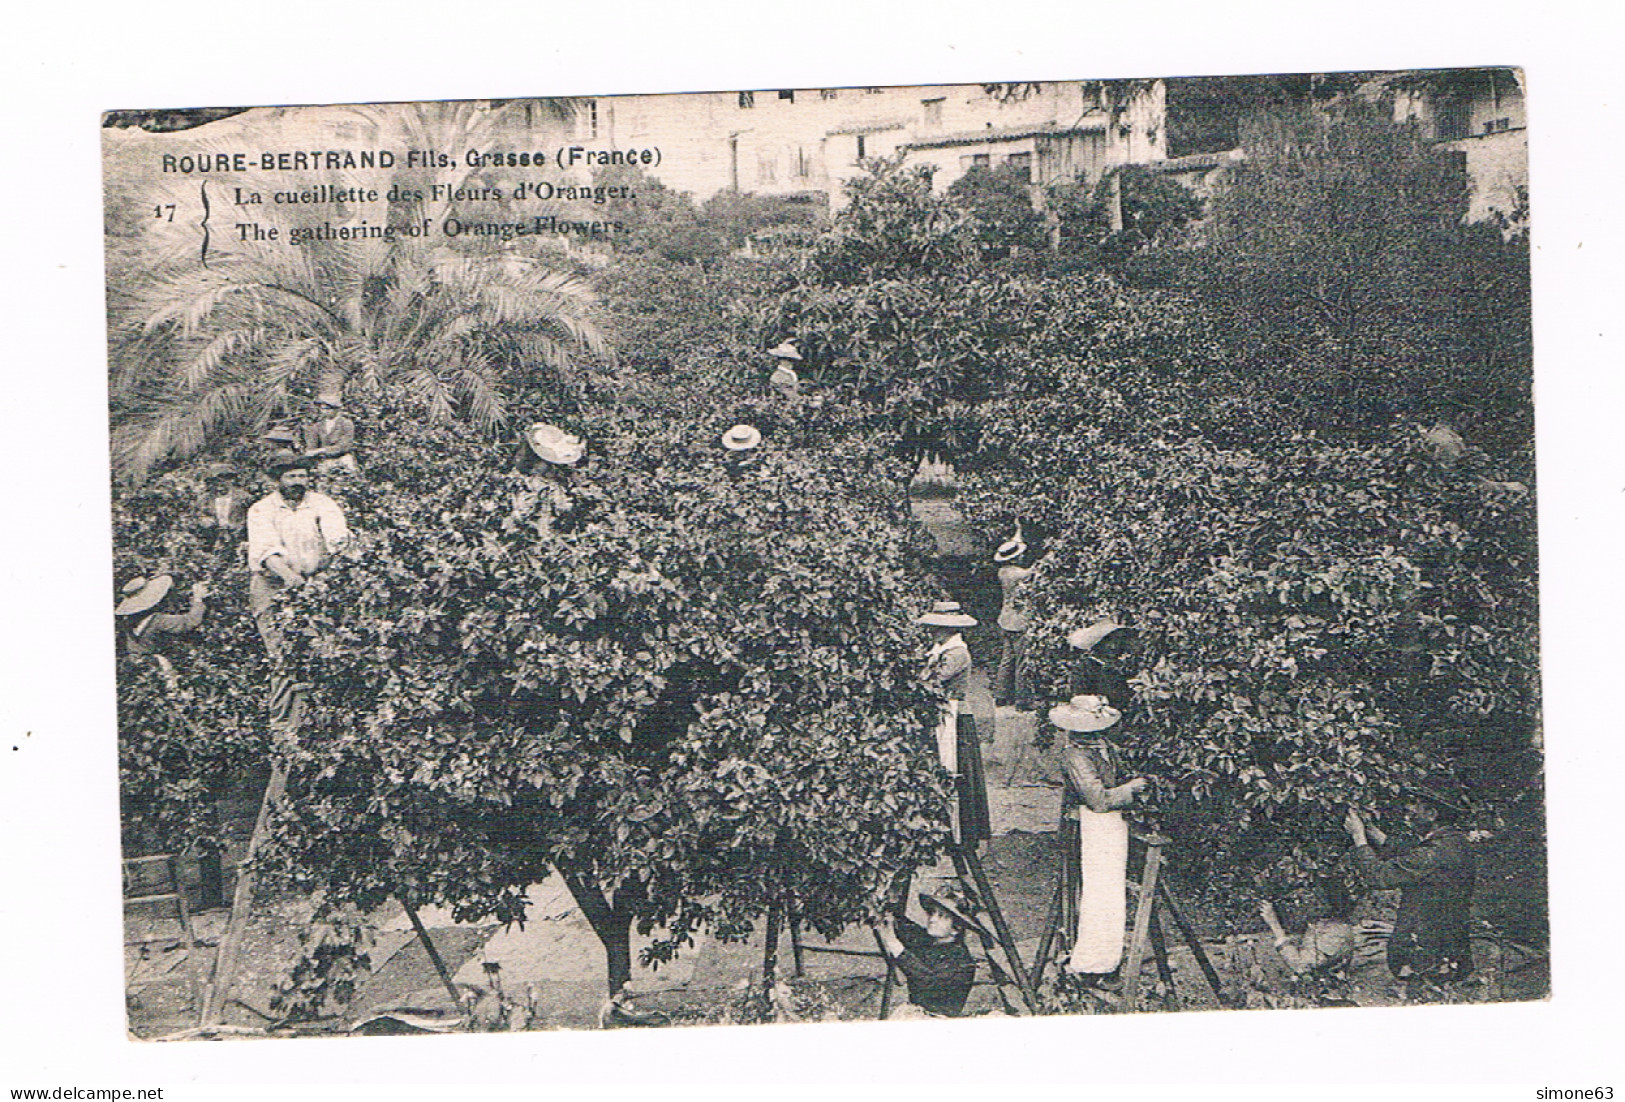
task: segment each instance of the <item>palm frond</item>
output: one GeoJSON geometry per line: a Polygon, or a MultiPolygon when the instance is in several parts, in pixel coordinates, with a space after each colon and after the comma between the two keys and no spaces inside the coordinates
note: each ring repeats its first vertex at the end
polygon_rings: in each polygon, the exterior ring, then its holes
{"type": "Polygon", "coordinates": [[[468,357],[458,366],[453,375],[453,385],[458,396],[466,405],[471,420],[481,429],[489,430],[502,426],[506,420],[506,406],[496,382],[497,374],[496,366],[485,356],[477,353],[468,357]]]}
{"type": "Polygon", "coordinates": [[[211,388],[187,395],[176,395],[145,416],[133,419],[116,427],[113,434],[113,459],[115,470],[124,478],[138,482],[146,478],[157,465],[166,459],[188,457],[201,449],[208,438],[219,430],[242,421],[242,415],[249,406],[250,387],[236,383],[211,388]]]}
{"type": "Polygon", "coordinates": [[[401,384],[406,392],[423,407],[430,419],[436,421],[447,421],[453,417],[453,395],[435,370],[427,366],[413,366],[399,376],[401,384]]]}
{"type": "Polygon", "coordinates": [[[196,356],[181,365],[177,375],[186,389],[196,391],[204,386],[229,358],[247,355],[264,345],[269,334],[262,328],[235,329],[222,334],[204,346],[196,356]]]}

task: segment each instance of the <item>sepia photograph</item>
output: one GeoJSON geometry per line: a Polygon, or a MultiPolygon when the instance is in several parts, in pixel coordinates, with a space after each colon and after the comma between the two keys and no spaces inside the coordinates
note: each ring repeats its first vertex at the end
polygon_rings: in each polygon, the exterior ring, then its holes
{"type": "Polygon", "coordinates": [[[116,669],[118,858],[75,875],[122,890],[124,1014],[131,1039],[160,1041],[865,1023],[1533,1003],[1552,997],[1536,471],[1527,80],[1517,67],[1450,67],[292,106],[116,108],[101,115],[112,577],[104,578],[116,669]]]}

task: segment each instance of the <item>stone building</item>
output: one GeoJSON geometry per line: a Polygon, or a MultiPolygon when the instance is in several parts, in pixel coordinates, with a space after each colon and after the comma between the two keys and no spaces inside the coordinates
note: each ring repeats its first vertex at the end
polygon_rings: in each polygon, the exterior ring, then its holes
{"type": "Polygon", "coordinates": [[[661,161],[651,174],[701,201],[725,189],[769,196],[822,192],[836,208],[842,201],[842,182],[861,173],[864,159],[904,154],[906,164],[930,164],[936,169],[935,186],[941,190],[975,167],[1024,167],[1035,186],[1081,177],[1094,182],[1111,166],[1160,160],[1165,156],[1165,88],[1160,80],[771,90],[606,97],[583,101],[576,138],[597,148],[632,149],[659,146],[661,161]]]}
{"type": "Polygon", "coordinates": [[[1442,71],[1395,79],[1388,85],[1394,94],[1395,121],[1415,120],[1438,146],[1458,154],[1470,184],[1469,221],[1480,221],[1497,214],[1512,217],[1522,215],[1528,197],[1528,150],[1524,87],[1521,71],[1507,67],[1442,71]]]}

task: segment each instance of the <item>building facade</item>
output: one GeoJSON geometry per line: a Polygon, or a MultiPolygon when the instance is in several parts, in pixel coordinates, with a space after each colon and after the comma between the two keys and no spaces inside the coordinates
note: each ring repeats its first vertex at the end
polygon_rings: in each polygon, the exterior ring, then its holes
{"type": "Polygon", "coordinates": [[[1528,181],[1527,123],[1522,73],[1512,68],[1447,71],[1393,85],[1395,121],[1414,121],[1437,146],[1460,155],[1470,185],[1469,221],[1479,221],[1498,215],[1519,219],[1526,212],[1528,181]]]}
{"type": "Polygon", "coordinates": [[[584,102],[576,136],[598,148],[635,149],[659,145],[662,163],[650,174],[702,201],[723,190],[780,196],[821,191],[835,208],[842,204],[842,182],[862,173],[864,160],[903,154],[904,164],[933,166],[935,187],[942,190],[975,167],[1016,166],[1037,186],[1081,178],[1094,183],[1110,166],[1156,161],[1165,157],[1165,91],[1161,81],[1127,81],[804,89],[604,97],[584,102]]]}

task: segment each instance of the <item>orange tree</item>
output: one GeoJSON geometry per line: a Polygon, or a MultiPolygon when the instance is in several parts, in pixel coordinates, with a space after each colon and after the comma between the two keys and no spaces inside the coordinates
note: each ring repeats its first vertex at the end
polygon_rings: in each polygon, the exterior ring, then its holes
{"type": "Polygon", "coordinates": [[[1231,392],[1218,365],[1202,363],[1200,322],[1142,309],[1129,318],[1114,307],[1096,330],[1105,335],[1085,357],[1028,376],[1022,389],[977,408],[979,450],[958,459],[968,511],[988,530],[1002,530],[1020,516],[1053,536],[1033,584],[1034,624],[1028,638],[1036,675],[1053,700],[1070,692],[1080,659],[1064,642],[1066,631],[1105,614],[1126,617],[1139,634],[1128,752],[1160,784],[1159,816],[1222,899],[1234,885],[1295,884],[1347,846],[1337,825],[1347,805],[1376,811],[1416,783],[1461,784],[1501,810],[1532,783],[1528,750],[1538,699],[1536,560],[1532,495],[1477,451],[1451,467],[1430,460],[1416,425],[1374,423],[1360,436],[1328,439],[1303,429],[1270,395],[1231,392]],[[1189,351],[1170,354],[1170,334],[1189,351]]]}
{"type": "Polygon", "coordinates": [[[450,427],[405,421],[369,454],[368,479],[343,497],[357,535],[355,548],[283,606],[299,677],[311,685],[309,714],[291,755],[292,777],[269,860],[294,884],[319,891],[327,908],[372,907],[389,896],[450,905],[461,918],[524,919],[524,888],[557,870],[605,945],[612,991],[630,976],[629,930],[659,928],[649,958],[670,960],[704,927],[722,939],[742,938],[775,902],[792,898],[807,925],[829,933],[868,914],[876,891],[933,856],[945,841],[944,786],[927,742],[934,704],[915,678],[920,646],[909,621],[921,602],[909,537],[856,491],[858,479],[770,435],[757,471],[730,475],[714,442],[738,411],[688,417],[624,407],[554,417],[591,442],[586,467],[566,474],[569,507],[510,471],[511,447],[472,443],[450,427]]]}
{"type": "Polygon", "coordinates": [[[223,845],[217,804],[235,778],[253,772],[266,756],[264,688],[269,674],[262,647],[246,612],[247,575],[242,565],[241,536],[215,528],[205,516],[204,485],[196,470],[167,473],[138,487],[115,486],[113,500],[115,583],[170,572],[176,588],[161,611],[184,609],[191,584],[204,581],[211,588],[205,619],[197,630],[162,641],[160,650],[171,660],[175,675],[173,687],[150,655],[127,654],[121,644],[117,658],[121,816],[128,853],[218,851],[223,845]]]}
{"type": "Polygon", "coordinates": [[[846,183],[847,204],[805,251],[781,290],[740,307],[763,343],[793,336],[806,359],[797,369],[811,381],[829,389],[871,430],[898,434],[910,455],[959,445],[955,427],[964,405],[993,395],[1040,313],[1038,288],[984,262],[984,233],[997,230],[974,212],[969,197],[934,195],[929,167],[905,168],[898,159],[871,161],[869,174],[846,183]]]}
{"type": "Polygon", "coordinates": [[[1231,168],[1231,180],[1216,193],[1202,246],[1184,267],[1191,286],[1253,369],[1314,422],[1345,427],[1400,416],[1418,419],[1441,417],[1502,452],[1527,447],[1532,436],[1529,250],[1519,219],[1510,226],[1467,222],[1469,183],[1456,156],[1434,146],[1416,126],[1395,126],[1387,104],[1347,98],[1323,109],[1279,109],[1250,116],[1241,128],[1246,157],[1231,168]]]}

